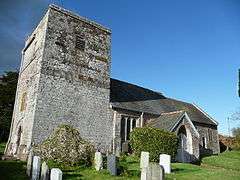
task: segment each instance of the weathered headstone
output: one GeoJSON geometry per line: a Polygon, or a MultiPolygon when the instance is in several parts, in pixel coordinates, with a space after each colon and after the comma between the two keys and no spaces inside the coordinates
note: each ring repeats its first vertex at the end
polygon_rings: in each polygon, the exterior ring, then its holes
{"type": "Polygon", "coordinates": [[[154,180],[163,180],[164,178],[164,168],[160,165],[156,163],[152,163],[150,164],[151,174],[151,178],[149,179],[154,180]]]}
{"type": "Polygon", "coordinates": [[[117,174],[117,160],[115,155],[108,155],[107,158],[107,168],[111,175],[116,176],[117,174]]]}
{"type": "Polygon", "coordinates": [[[129,151],[129,143],[128,142],[124,142],[122,145],[122,152],[124,152],[128,153],[129,151]]]}
{"type": "Polygon", "coordinates": [[[33,157],[33,152],[31,149],[28,155],[27,164],[27,168],[26,173],[30,178],[31,174],[32,167],[33,157]]]}
{"type": "Polygon", "coordinates": [[[47,164],[45,163],[47,162],[43,162],[41,168],[41,175],[40,180],[49,180],[49,169],[47,164]]]}
{"type": "Polygon", "coordinates": [[[99,170],[103,169],[103,158],[101,152],[96,152],[95,154],[94,165],[95,163],[95,168],[97,171],[101,171],[99,170]]]}
{"type": "Polygon", "coordinates": [[[57,168],[55,168],[51,169],[51,171],[50,180],[62,180],[62,176],[63,174],[61,170],[57,168]]]}
{"type": "Polygon", "coordinates": [[[151,180],[151,170],[149,166],[147,167],[145,167],[141,168],[141,180],[151,180]]]}
{"type": "Polygon", "coordinates": [[[41,160],[39,156],[35,156],[33,157],[32,170],[32,178],[30,179],[35,180],[39,180],[40,175],[41,161],[41,160]]]}
{"type": "Polygon", "coordinates": [[[143,169],[141,168],[145,168],[149,166],[149,152],[141,152],[141,153],[140,168],[143,169]]]}
{"type": "Polygon", "coordinates": [[[160,156],[160,160],[159,164],[162,166],[163,166],[165,173],[170,174],[171,172],[171,156],[166,154],[161,154],[160,156]]]}

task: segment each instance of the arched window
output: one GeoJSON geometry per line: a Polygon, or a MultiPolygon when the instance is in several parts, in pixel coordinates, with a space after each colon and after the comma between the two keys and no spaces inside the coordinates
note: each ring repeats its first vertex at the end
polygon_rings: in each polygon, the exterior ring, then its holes
{"type": "Polygon", "coordinates": [[[26,104],[27,97],[27,93],[25,92],[22,94],[21,100],[20,104],[21,102],[20,107],[20,111],[25,111],[26,109],[27,102],[26,104]]]}

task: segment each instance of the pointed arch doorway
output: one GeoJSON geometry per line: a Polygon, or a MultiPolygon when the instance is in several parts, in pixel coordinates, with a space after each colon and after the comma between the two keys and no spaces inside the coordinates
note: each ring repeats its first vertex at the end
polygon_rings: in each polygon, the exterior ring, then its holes
{"type": "Polygon", "coordinates": [[[178,162],[191,162],[191,157],[193,152],[192,141],[192,136],[190,130],[185,127],[185,125],[182,125],[179,129],[177,135],[178,135],[179,143],[177,152],[177,156],[176,158],[178,162]]]}

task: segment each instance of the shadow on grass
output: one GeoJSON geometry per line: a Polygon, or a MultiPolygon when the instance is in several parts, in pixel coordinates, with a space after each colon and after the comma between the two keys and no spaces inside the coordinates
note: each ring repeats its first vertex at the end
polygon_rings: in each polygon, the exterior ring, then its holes
{"type": "Polygon", "coordinates": [[[25,180],[27,179],[26,172],[26,164],[25,162],[17,161],[0,161],[0,172],[1,180],[20,180],[24,179],[25,180]]]}
{"type": "Polygon", "coordinates": [[[172,169],[172,172],[175,173],[191,173],[196,172],[201,170],[199,169],[191,169],[179,168],[176,168],[172,169]]]}

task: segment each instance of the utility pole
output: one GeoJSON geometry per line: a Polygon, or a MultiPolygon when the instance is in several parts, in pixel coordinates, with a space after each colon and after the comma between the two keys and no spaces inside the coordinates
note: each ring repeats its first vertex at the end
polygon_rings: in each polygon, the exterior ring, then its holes
{"type": "Polygon", "coordinates": [[[238,70],[239,76],[238,89],[238,95],[240,98],[240,69],[238,70]]]}

